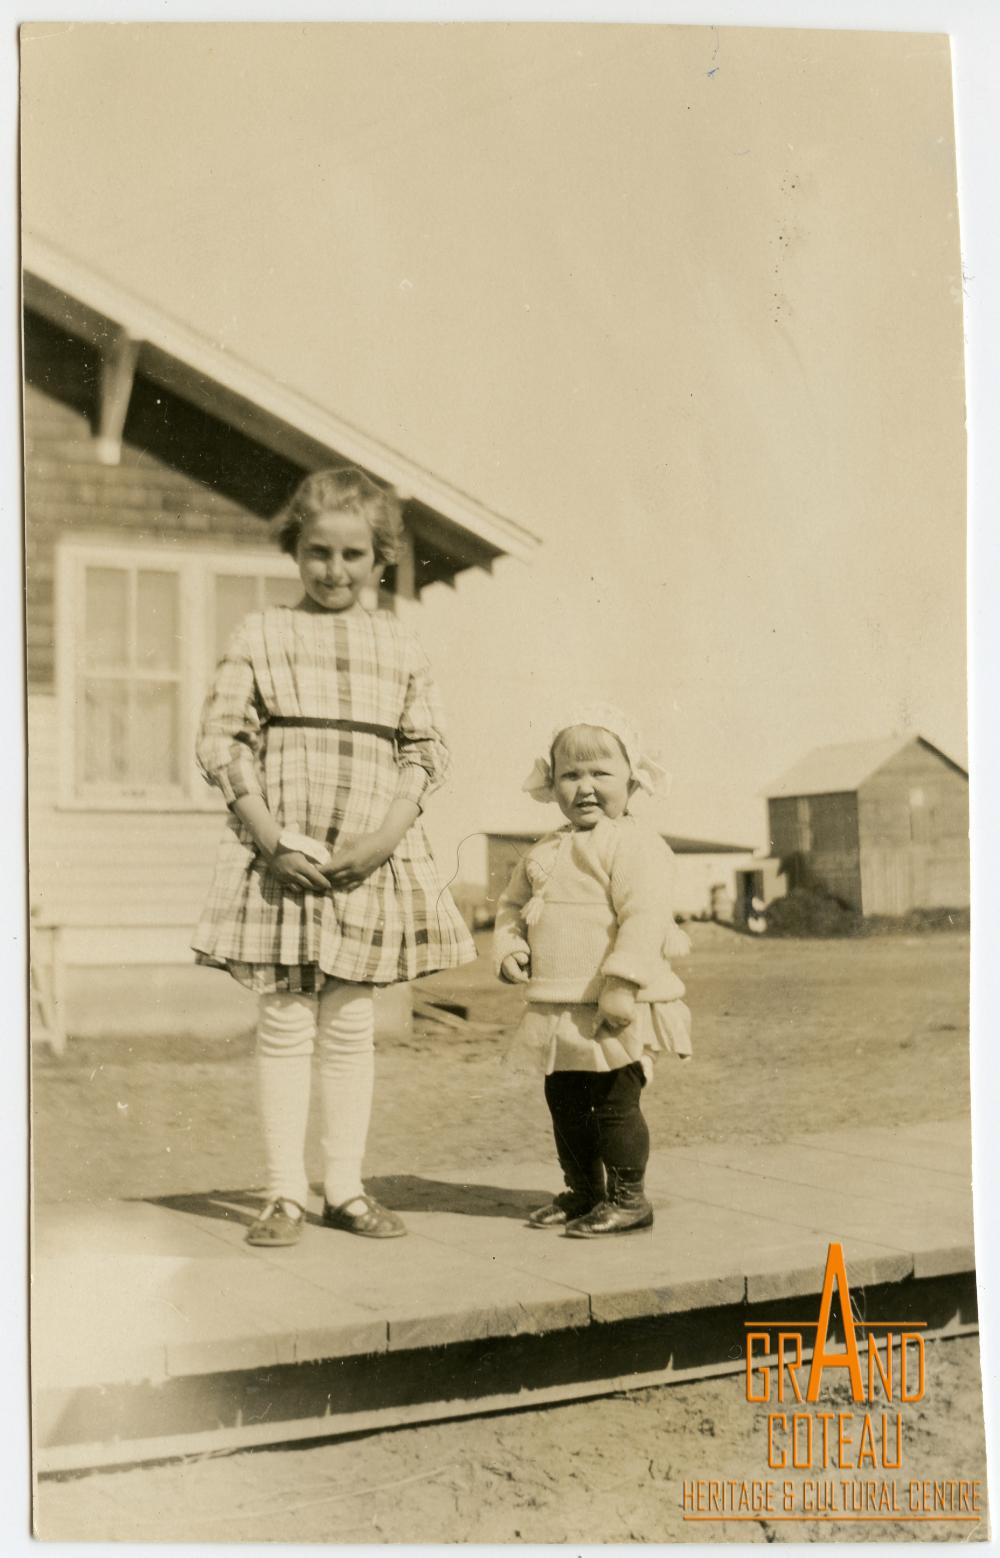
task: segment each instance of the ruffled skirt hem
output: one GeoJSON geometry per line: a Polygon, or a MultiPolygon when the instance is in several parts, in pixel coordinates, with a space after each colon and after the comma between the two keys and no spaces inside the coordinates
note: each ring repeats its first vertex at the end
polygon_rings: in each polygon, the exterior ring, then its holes
{"type": "Polygon", "coordinates": [[[510,1056],[541,1058],[546,1075],[558,1071],[608,1072],[642,1060],[644,1056],[667,1052],[687,1060],[691,1055],[691,1013],[683,1000],[638,1004],[633,1022],[625,1029],[614,1031],[600,1025],[597,1005],[581,1003],[529,1003],[511,1040],[510,1056]]]}

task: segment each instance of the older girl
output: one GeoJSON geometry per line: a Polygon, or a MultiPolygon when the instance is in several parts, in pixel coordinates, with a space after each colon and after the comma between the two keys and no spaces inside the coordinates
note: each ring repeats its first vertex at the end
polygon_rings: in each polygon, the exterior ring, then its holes
{"type": "Polygon", "coordinates": [[[373,989],[475,959],[475,949],[449,893],[439,883],[420,817],[423,801],[445,776],[448,760],[440,707],[422,650],[393,614],[366,610],[362,595],[397,552],[402,523],[397,500],[358,469],[335,469],[310,475],[294,494],[277,535],[298,566],[304,594],[296,607],[272,607],[247,617],[227,648],[204,707],[196,750],[202,772],[222,793],[230,810],[208,901],[193,943],[199,961],[222,967],[260,997],[255,1066],[267,1172],[266,1202],[247,1234],[252,1245],[288,1245],[300,1239],[308,1193],[304,1148],[314,1046],[318,1048],[323,1127],[325,1224],[376,1239],[405,1233],[401,1220],[365,1193],[360,1174],[374,1090],[373,989]]]}

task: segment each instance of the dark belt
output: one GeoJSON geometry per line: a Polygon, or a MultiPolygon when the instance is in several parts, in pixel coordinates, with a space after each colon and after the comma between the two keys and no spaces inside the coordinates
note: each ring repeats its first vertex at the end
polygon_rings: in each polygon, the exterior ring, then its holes
{"type": "Polygon", "coordinates": [[[371,735],[395,742],[398,735],[397,729],[384,725],[361,721],[317,717],[295,716],[270,716],[267,725],[297,728],[327,729],[361,733],[371,735]]]}

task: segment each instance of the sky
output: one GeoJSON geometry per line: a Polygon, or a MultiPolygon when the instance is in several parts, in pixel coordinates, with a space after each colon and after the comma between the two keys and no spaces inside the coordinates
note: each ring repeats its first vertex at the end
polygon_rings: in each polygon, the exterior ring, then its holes
{"type": "Polygon", "coordinates": [[[672,832],[763,844],[765,784],[813,746],[914,730],[965,763],[965,525],[962,288],[947,39],[935,35],[630,26],[36,26],[22,38],[23,217],[31,230],[535,532],[538,553],[427,591],[416,618],[452,714],[455,769],[448,800],[448,845],[482,827],[546,825],[518,784],[564,708],[596,697],[624,705],[674,778],[656,816],[672,832]]]}

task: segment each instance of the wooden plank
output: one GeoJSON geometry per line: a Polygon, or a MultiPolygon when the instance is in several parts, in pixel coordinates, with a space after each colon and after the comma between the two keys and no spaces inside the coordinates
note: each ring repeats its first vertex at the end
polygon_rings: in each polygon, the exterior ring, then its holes
{"type": "MultiPolygon", "coordinates": [[[[755,1311],[738,1306],[590,1328],[574,1334],[570,1347],[559,1332],[540,1337],[510,1337],[426,1353],[396,1353],[373,1359],[339,1360],[307,1370],[283,1367],[242,1375],[211,1374],[154,1388],[124,1386],[101,1392],[56,1390],[42,1392],[39,1417],[52,1431],[36,1444],[35,1466],[41,1474],[167,1457],[257,1447],[541,1405],[742,1372],[743,1319],[756,1319],[755,1311]]],[[[904,1285],[907,1312],[930,1320],[925,1336],[970,1334],[976,1330],[975,1283],[970,1277],[904,1285]]]]}
{"type": "MultiPolygon", "coordinates": [[[[454,1216],[445,1212],[409,1213],[426,1236],[457,1247],[479,1250],[523,1271],[572,1284],[589,1293],[594,1320],[679,1312],[739,1301],[752,1284],[762,1295],[819,1291],[830,1236],[783,1224],[781,1192],[754,1213],[717,1205],[707,1217],[704,1204],[682,1197],[672,1153],[658,1155],[647,1181],[657,1217],[652,1232],[620,1240],[583,1241],[525,1227],[524,1219],[532,1206],[543,1203],[547,1192],[538,1189],[553,1177],[549,1165],[495,1165],[493,1176],[513,1186],[491,1216],[454,1216]]],[[[877,1242],[853,1240],[853,1255],[864,1282],[898,1280],[912,1270],[912,1256],[877,1242]]],[[[459,1174],[445,1170],[429,1176],[431,1182],[462,1184],[459,1174]]]]}
{"type": "MultiPolygon", "coordinates": [[[[378,1315],[388,1326],[388,1348],[437,1345],[499,1335],[517,1335],[586,1324],[590,1318],[587,1296],[569,1283],[511,1269],[489,1251],[445,1247],[422,1236],[419,1217],[407,1213],[408,1237],[388,1241],[368,1240],[325,1228],[318,1217],[320,1201],[310,1202],[310,1225],[300,1244],[291,1250],[251,1250],[252,1259],[311,1283],[330,1303],[352,1305],[378,1315]]],[[[243,1237],[237,1225],[219,1222],[212,1230],[216,1237],[232,1242],[243,1237]]]]}
{"type": "Polygon", "coordinates": [[[505,1025],[485,1023],[460,1016],[452,1012],[414,991],[413,1000],[413,1015],[434,1023],[453,1031],[461,1033],[493,1036],[505,1031],[505,1025]]]}
{"type": "Polygon", "coordinates": [[[194,1217],[147,1203],[111,1203],[82,1208],[72,1203],[42,1213],[34,1272],[36,1373],[41,1383],[83,1384],[156,1377],[157,1359],[161,1376],[263,1366],[317,1356],[317,1333],[322,1333],[321,1356],[378,1352],[386,1347],[386,1324],[372,1306],[320,1291],[292,1267],[280,1272],[256,1262],[244,1240],[245,1226],[218,1218],[194,1217]]]}
{"type": "MultiPolygon", "coordinates": [[[[802,1237],[796,1241],[754,1251],[747,1270],[746,1297],[750,1304],[815,1294],[821,1292],[830,1239],[826,1232],[802,1237]]],[[[841,1239],[852,1290],[903,1281],[913,1274],[915,1260],[910,1254],[852,1236],[841,1239]]]]}
{"type": "Polygon", "coordinates": [[[774,1181],[701,1162],[673,1166],[674,1192],[705,1206],[707,1216],[715,1216],[719,1207],[732,1207],[751,1214],[765,1209],[776,1214],[780,1203],[780,1217],[788,1227],[842,1241],[852,1237],[915,1257],[916,1251],[956,1246],[960,1251],[959,1262],[966,1260],[971,1238],[971,1207],[964,1211],[957,1197],[955,1210],[930,1212],[918,1206],[882,1206],[868,1195],[853,1195],[837,1189],[783,1184],[779,1203],[774,1181]]]}
{"type": "Polygon", "coordinates": [[[738,1167],[728,1145],[673,1150],[655,1157],[648,1180],[657,1213],[654,1229],[619,1240],[579,1241],[525,1227],[523,1218],[553,1187],[551,1164],[493,1164],[488,1185],[447,1170],[409,1186],[415,1195],[424,1184],[426,1208],[408,1211],[409,1238],[369,1242],[322,1227],[314,1199],[302,1242],[291,1250],[250,1249],[243,1238],[256,1198],[245,1192],[164,1198],[160,1203],[40,1206],[35,1251],[35,1377],[47,1400],[40,1419],[46,1444],[58,1437],[63,1409],[82,1427],[75,1390],[235,1376],[311,1362],[521,1338],[642,1320],[684,1321],[739,1305],[818,1292],[829,1241],[844,1242],[852,1279],[859,1287],[973,1271],[968,1195],[946,1172],[932,1175],[939,1199],[927,1206],[926,1180],[887,1159],[895,1184],[912,1181],[913,1201],[886,1202],[870,1196],[858,1141],[877,1149],[950,1153],[965,1136],[965,1121],[955,1121],[890,1131],[834,1133],[796,1147],[740,1150],[738,1167]],[[841,1161],[850,1184],[830,1187],[832,1158],[841,1161]]]}
{"type": "Polygon", "coordinates": [[[785,1184],[835,1189],[855,1196],[876,1200],[887,1207],[898,1206],[964,1215],[969,1211],[969,1198],[955,1174],[938,1172],[926,1163],[917,1182],[911,1165],[827,1151],[812,1144],[795,1146],[753,1146],[745,1144],[708,1144],[679,1150],[684,1162],[720,1165],[773,1182],[774,1203],[779,1206],[785,1184]]]}
{"type": "Polygon", "coordinates": [[[856,1128],[845,1131],[793,1137],[792,1143],[814,1151],[835,1153],[839,1157],[862,1158],[873,1163],[890,1163],[950,1176],[964,1187],[971,1187],[971,1147],[968,1121],[962,1121],[937,1136],[929,1127],[913,1127],[902,1129],[883,1127],[856,1128]]]}

